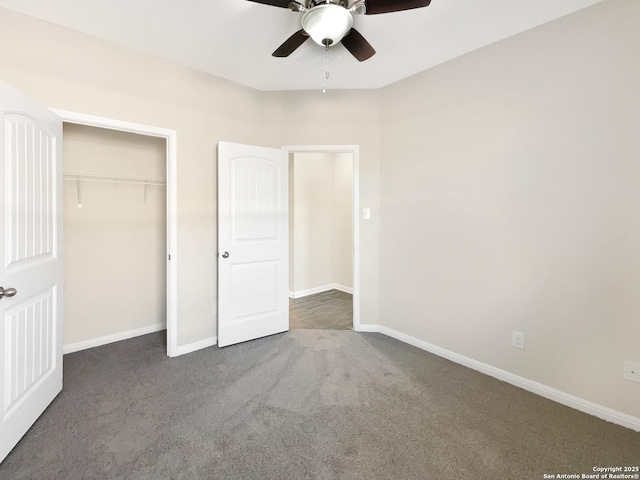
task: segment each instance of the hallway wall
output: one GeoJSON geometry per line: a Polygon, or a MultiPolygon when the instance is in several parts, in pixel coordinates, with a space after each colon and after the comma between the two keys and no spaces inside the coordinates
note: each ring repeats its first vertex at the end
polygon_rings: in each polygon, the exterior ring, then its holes
{"type": "Polygon", "coordinates": [[[290,248],[290,260],[293,267],[290,282],[290,293],[295,297],[335,288],[349,292],[353,290],[353,234],[352,216],[353,212],[353,163],[351,154],[323,153],[295,153],[290,184],[292,191],[292,201],[290,205],[292,212],[290,229],[293,233],[290,248]]]}

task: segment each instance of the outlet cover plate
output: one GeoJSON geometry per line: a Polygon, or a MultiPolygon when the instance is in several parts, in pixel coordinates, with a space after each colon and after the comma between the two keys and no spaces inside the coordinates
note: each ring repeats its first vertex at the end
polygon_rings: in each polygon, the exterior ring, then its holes
{"type": "Polygon", "coordinates": [[[512,346],[518,348],[525,350],[525,334],[521,332],[513,331],[512,340],[512,346]]]}
{"type": "Polygon", "coordinates": [[[628,361],[624,361],[624,378],[631,381],[640,383],[640,364],[634,362],[628,361]]]}

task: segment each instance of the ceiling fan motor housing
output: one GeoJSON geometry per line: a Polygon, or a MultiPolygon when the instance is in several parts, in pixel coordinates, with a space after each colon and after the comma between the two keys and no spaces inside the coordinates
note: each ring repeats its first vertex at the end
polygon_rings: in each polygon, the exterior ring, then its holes
{"type": "Polygon", "coordinates": [[[304,13],[302,17],[302,27],[317,44],[327,47],[339,43],[342,39],[349,31],[353,24],[353,14],[344,6],[344,2],[340,0],[310,0],[309,7],[304,13]]]}

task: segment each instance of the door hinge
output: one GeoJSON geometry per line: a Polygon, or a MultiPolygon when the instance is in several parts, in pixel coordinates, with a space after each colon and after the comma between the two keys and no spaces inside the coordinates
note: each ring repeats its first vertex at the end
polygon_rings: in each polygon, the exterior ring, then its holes
{"type": "Polygon", "coordinates": [[[171,258],[171,254],[168,255],[168,259],[170,262],[171,258]]]}

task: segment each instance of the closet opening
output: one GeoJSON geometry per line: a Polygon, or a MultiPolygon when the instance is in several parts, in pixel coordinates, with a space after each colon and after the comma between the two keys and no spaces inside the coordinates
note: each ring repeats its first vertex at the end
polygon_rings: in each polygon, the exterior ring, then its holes
{"type": "Polygon", "coordinates": [[[172,251],[175,240],[175,205],[173,165],[175,161],[175,132],[64,112],[55,112],[63,117],[64,180],[63,184],[64,260],[64,311],[63,334],[64,354],[151,333],[166,330],[167,355],[177,356],[175,306],[175,255],[172,251]]]}

